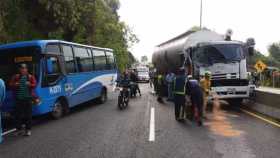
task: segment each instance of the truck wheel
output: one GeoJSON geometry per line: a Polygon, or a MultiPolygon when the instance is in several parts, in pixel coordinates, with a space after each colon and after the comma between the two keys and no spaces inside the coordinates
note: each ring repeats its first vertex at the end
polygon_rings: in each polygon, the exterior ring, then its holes
{"type": "Polygon", "coordinates": [[[226,101],[230,104],[228,105],[235,106],[241,106],[243,99],[230,99],[226,101]]]}
{"type": "Polygon", "coordinates": [[[53,110],[51,113],[51,115],[54,119],[58,119],[62,117],[64,112],[64,108],[62,102],[58,100],[58,101],[55,102],[53,110]]]}

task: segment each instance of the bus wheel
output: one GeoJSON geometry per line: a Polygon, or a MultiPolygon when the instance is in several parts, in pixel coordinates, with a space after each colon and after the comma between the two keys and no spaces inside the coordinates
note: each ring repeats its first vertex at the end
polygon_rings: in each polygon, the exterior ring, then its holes
{"type": "Polygon", "coordinates": [[[98,101],[100,104],[104,104],[107,100],[107,93],[105,89],[102,89],[101,95],[98,99],[98,101]]]}
{"type": "Polygon", "coordinates": [[[59,100],[55,102],[53,110],[51,113],[51,115],[54,119],[58,119],[62,117],[64,112],[63,103],[62,105],[61,100],[60,102],[59,100]]]}

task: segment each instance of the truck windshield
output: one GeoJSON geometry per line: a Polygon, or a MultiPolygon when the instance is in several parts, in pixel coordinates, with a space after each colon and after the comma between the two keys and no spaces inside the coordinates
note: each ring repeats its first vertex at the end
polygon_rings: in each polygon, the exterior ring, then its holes
{"type": "Polygon", "coordinates": [[[197,57],[199,62],[202,63],[207,64],[222,63],[227,62],[238,61],[242,59],[243,57],[243,49],[242,45],[236,44],[219,44],[215,45],[211,45],[200,48],[199,48],[197,53],[196,56],[197,57]]]}
{"type": "Polygon", "coordinates": [[[18,73],[18,67],[20,63],[26,63],[28,67],[29,73],[33,74],[37,78],[38,78],[37,74],[39,59],[38,61],[39,54],[38,52],[40,49],[36,47],[26,47],[22,48],[4,49],[0,50],[0,75],[3,80],[7,83],[11,78],[14,74],[18,73]]]}

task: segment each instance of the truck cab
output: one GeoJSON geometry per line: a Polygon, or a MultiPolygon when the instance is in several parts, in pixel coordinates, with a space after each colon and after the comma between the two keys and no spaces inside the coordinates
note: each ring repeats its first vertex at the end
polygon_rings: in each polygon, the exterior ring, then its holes
{"type": "Polygon", "coordinates": [[[212,41],[208,42],[199,43],[187,51],[187,55],[191,61],[192,65],[192,69],[193,75],[196,79],[200,79],[206,71],[211,71],[211,89],[212,93],[217,94],[219,98],[227,100],[231,102],[236,102],[238,105],[242,100],[244,98],[248,98],[250,90],[249,86],[249,82],[247,76],[247,69],[246,58],[249,50],[246,44],[242,42],[236,41],[212,41]]]}

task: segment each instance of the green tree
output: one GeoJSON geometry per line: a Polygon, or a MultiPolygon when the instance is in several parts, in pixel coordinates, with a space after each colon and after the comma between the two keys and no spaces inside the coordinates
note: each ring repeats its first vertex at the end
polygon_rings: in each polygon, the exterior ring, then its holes
{"type": "Polygon", "coordinates": [[[0,0],[0,43],[4,43],[24,40],[43,39],[58,39],[103,47],[111,48],[115,50],[115,55],[117,58],[119,68],[124,69],[130,61],[128,49],[135,43],[139,41],[137,37],[127,25],[119,20],[118,10],[120,6],[119,0],[58,0],[0,0]]]}
{"type": "Polygon", "coordinates": [[[276,60],[280,62],[280,42],[276,43],[271,44],[268,48],[269,54],[270,57],[275,59],[276,60]]]}

